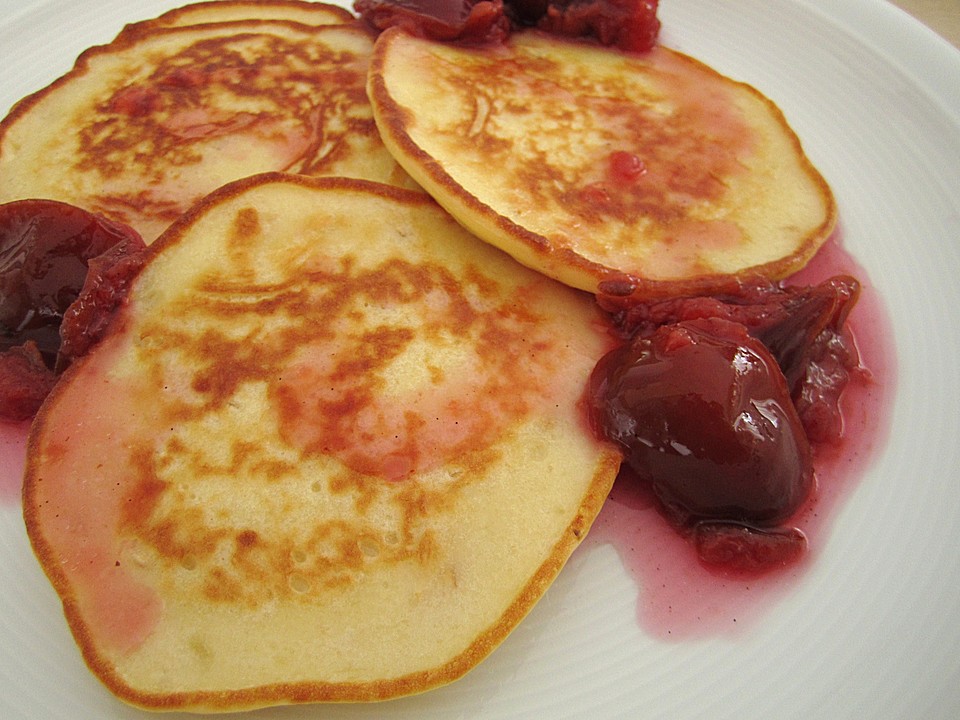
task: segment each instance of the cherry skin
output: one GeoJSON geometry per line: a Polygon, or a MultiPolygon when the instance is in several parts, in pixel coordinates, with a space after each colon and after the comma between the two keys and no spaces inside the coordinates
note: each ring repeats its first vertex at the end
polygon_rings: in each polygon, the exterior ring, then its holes
{"type": "Polygon", "coordinates": [[[594,420],[603,435],[622,446],[627,464],[642,481],[648,481],[669,514],[684,524],[710,519],[770,527],[789,517],[809,494],[813,480],[811,450],[782,373],[771,353],[740,324],[713,318],[667,325],[608,354],[598,365],[591,380],[590,398],[594,420]]]}

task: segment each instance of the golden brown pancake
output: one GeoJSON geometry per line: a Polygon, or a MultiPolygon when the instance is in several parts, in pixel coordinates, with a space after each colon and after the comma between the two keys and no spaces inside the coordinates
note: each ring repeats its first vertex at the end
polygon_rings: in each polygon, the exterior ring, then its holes
{"type": "Polygon", "coordinates": [[[316,26],[354,23],[355,17],[345,8],[329,4],[304,0],[207,0],[179,7],[166,12],[156,18],[129,25],[125,31],[136,28],[138,32],[142,26],[165,27],[176,27],[242,20],[285,20],[316,26]]]}
{"type": "Polygon", "coordinates": [[[392,28],[378,38],[368,88],[382,139],[401,165],[464,226],[525,264],[575,287],[594,291],[601,281],[630,276],[638,294],[653,296],[681,292],[705,292],[728,283],[730,277],[759,273],[778,279],[800,269],[827,237],[835,221],[835,204],[828,186],[803,153],[799,141],[776,106],[752,87],[730,80],[693,59],[662,47],[640,56],[530,31],[515,33],[503,47],[468,47],[429,41],[392,28]]]}
{"type": "Polygon", "coordinates": [[[147,708],[226,711],[279,703],[379,700],[426,690],[458,678],[487,656],[533,606],[587,532],[613,482],[620,456],[590,433],[579,402],[589,373],[608,344],[589,296],[552,281],[470,235],[422,193],[362,181],[273,174],[242,180],[215,192],[162,236],[105,341],[68,371],[42,409],[31,432],[24,488],[25,525],[37,556],[62,600],[69,625],[91,669],[119,698],[147,708]]]}
{"type": "Polygon", "coordinates": [[[0,125],[0,201],[37,197],[62,200],[125,222],[140,231],[149,243],[198,199],[229,181],[263,171],[283,171],[314,175],[340,175],[414,186],[381,144],[365,93],[365,78],[373,40],[358,24],[317,27],[282,21],[223,22],[180,28],[143,28],[126,31],[113,43],[83,52],[72,72],[19,103],[0,125]]]}

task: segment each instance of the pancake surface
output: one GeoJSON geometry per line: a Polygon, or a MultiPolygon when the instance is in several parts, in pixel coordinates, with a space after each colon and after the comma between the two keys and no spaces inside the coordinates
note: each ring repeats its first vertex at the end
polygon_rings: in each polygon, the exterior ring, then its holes
{"type": "Polygon", "coordinates": [[[177,27],[242,20],[286,20],[316,26],[353,23],[355,17],[345,8],[320,2],[313,2],[297,0],[205,0],[170,10],[154,19],[141,22],[128,27],[138,28],[149,25],[155,27],[177,27]]]}
{"type": "Polygon", "coordinates": [[[33,425],[24,488],[24,517],[35,551],[63,602],[70,626],[90,668],[123,700],[153,709],[232,710],[278,703],[381,699],[418,692],[456,679],[485,657],[532,607],[584,536],[611,487],[620,456],[590,433],[578,402],[595,362],[608,346],[590,298],[529,270],[467,233],[423,194],[362,181],[271,175],[242,180],[213,194],[162,237],[105,341],[64,376],[33,425]]]}
{"type": "Polygon", "coordinates": [[[758,272],[777,279],[798,270],[825,240],[835,221],[835,203],[827,184],[810,163],[779,110],[753,88],[724,77],[687,56],[659,47],[646,54],[632,55],[529,31],[513,34],[503,47],[466,47],[427,41],[392,28],[378,37],[368,89],[382,139],[401,164],[444,207],[475,234],[506,251],[525,264],[573,286],[595,292],[600,281],[632,276],[637,292],[648,296],[710,291],[735,276],[758,272]]]}
{"type": "Polygon", "coordinates": [[[316,27],[278,20],[204,24],[180,28],[128,28],[110,45],[92,48],[81,55],[72,71],[47,88],[21,101],[0,125],[0,201],[37,197],[61,200],[130,224],[150,242],[196,201],[227,182],[259,172],[282,171],[313,175],[338,175],[415,186],[381,144],[365,93],[366,72],[373,45],[370,35],[357,24],[316,27]]]}

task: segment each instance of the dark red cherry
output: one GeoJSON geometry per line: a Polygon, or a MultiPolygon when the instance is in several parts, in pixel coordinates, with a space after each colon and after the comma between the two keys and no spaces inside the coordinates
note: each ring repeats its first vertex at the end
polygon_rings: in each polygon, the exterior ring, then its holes
{"type": "Polygon", "coordinates": [[[598,365],[591,380],[590,398],[594,419],[603,434],[623,447],[627,463],[641,479],[649,482],[666,508],[682,522],[707,519],[735,521],[768,527],[790,516],[808,495],[814,478],[810,447],[778,364],[764,345],[749,335],[744,325],[720,319],[702,319],[667,325],[610,353],[598,365]]]}

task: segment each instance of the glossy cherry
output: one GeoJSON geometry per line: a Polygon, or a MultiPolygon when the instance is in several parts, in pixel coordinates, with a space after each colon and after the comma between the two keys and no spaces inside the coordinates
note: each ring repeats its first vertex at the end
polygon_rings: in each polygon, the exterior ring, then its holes
{"type": "Polygon", "coordinates": [[[595,421],[604,435],[622,446],[628,464],[641,480],[648,481],[668,511],[684,523],[701,519],[732,521],[770,527],[791,515],[810,492],[813,476],[810,447],[783,376],[772,354],[740,324],[714,318],[688,321],[665,326],[610,353],[598,365],[591,380],[590,397],[595,421]]]}
{"type": "Polygon", "coordinates": [[[97,342],[143,262],[145,245],[138,232],[127,226],[63,202],[30,198],[0,205],[0,418],[15,420],[30,418],[55,382],[54,378],[72,359],[82,356],[97,342]]]}

